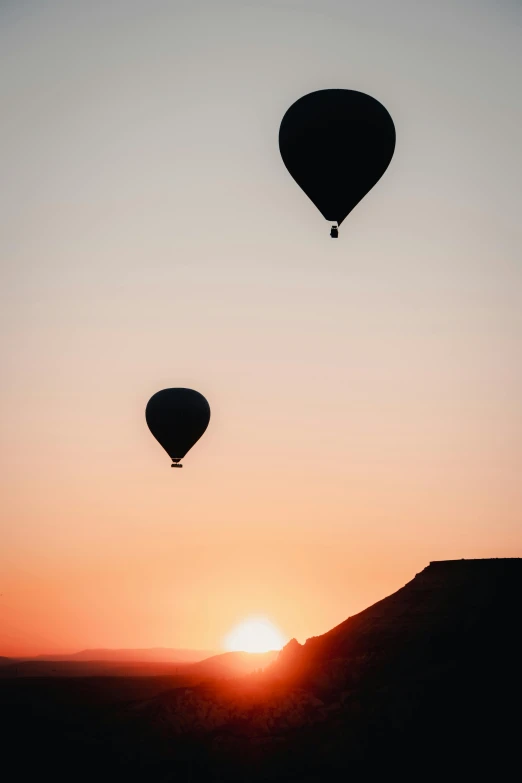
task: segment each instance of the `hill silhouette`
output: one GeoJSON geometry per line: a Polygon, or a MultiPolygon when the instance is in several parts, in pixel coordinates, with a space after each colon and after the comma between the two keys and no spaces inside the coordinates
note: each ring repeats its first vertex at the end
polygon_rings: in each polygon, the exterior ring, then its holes
{"type": "Polygon", "coordinates": [[[270,651],[262,653],[254,653],[248,652],[236,651],[216,655],[194,664],[190,667],[190,671],[209,677],[229,678],[249,674],[260,669],[263,669],[276,660],[280,651],[270,651]]]}
{"type": "Polygon", "coordinates": [[[194,684],[172,682],[171,689],[145,696],[110,699],[104,689],[94,700],[87,680],[47,680],[46,690],[36,693],[43,680],[3,680],[0,684],[4,705],[1,713],[9,716],[5,745],[27,775],[52,769],[54,779],[65,780],[73,769],[75,779],[174,781],[283,781],[305,783],[346,780],[356,776],[369,781],[386,777],[429,779],[438,776],[447,779],[507,779],[518,763],[521,682],[520,601],[522,594],[522,559],[433,562],[400,590],[303,645],[293,639],[264,672],[228,681],[211,680],[194,684]]]}
{"type": "Polygon", "coordinates": [[[30,657],[30,660],[65,661],[82,661],[86,662],[97,661],[112,661],[120,663],[129,661],[138,662],[150,662],[165,663],[169,662],[182,663],[193,663],[210,657],[216,653],[211,650],[201,650],[166,648],[142,648],[134,649],[130,648],[116,649],[100,648],[102,649],[86,649],[72,654],[44,654],[30,657]]]}
{"type": "Polygon", "coordinates": [[[284,648],[273,671],[296,683],[324,692],[340,687],[350,681],[356,670],[359,674],[368,666],[375,674],[382,666],[388,672],[406,670],[411,674],[415,668],[431,666],[455,666],[462,656],[470,656],[470,664],[482,650],[495,644],[495,640],[510,638],[514,617],[511,612],[520,597],[522,570],[522,559],[486,559],[474,560],[434,561],[400,590],[347,620],[321,636],[309,638],[303,647],[293,640],[284,648]]]}
{"type": "Polygon", "coordinates": [[[188,682],[192,684],[208,679],[221,679],[233,677],[239,677],[264,668],[276,659],[278,652],[252,653],[238,651],[219,654],[194,662],[136,660],[131,656],[126,660],[99,659],[84,658],[82,653],[70,656],[66,659],[43,656],[33,659],[6,659],[0,662],[0,679],[28,677],[34,678],[49,677],[53,678],[64,677],[163,677],[167,676],[176,677],[178,682],[188,682]]]}

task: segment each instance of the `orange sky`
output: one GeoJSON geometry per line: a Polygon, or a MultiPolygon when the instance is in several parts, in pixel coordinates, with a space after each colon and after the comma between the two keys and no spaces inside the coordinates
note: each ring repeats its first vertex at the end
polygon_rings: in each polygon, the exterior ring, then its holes
{"type": "Polygon", "coordinates": [[[2,419],[0,590],[0,654],[30,654],[98,647],[177,647],[218,650],[233,625],[250,616],[263,615],[302,642],[398,588],[433,559],[521,555],[522,372],[520,363],[522,284],[519,174],[520,170],[520,9],[440,2],[434,12],[403,3],[368,2],[239,3],[133,3],[30,3],[0,10],[1,85],[5,118],[1,159],[4,185],[0,200],[2,419]],[[290,178],[279,157],[276,135],[282,114],[296,98],[314,89],[338,86],[366,90],[389,108],[397,128],[397,154],[384,178],[347,220],[336,243],[328,238],[328,227],[290,178]],[[209,430],[176,472],[145,426],[144,407],[152,393],[167,386],[190,386],[204,393],[213,409],[209,430]]]}

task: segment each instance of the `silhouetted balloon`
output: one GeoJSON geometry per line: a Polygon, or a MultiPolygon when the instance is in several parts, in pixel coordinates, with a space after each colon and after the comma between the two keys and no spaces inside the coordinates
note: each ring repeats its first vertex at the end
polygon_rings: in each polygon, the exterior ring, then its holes
{"type": "Polygon", "coordinates": [[[180,388],[168,388],[160,391],[153,395],[146,406],[146,421],[151,432],[171,458],[173,462],[172,467],[182,467],[178,463],[201,437],[207,428],[210,418],[210,407],[204,396],[198,392],[190,389],[180,388]]]}
{"type": "MultiPolygon", "coordinates": [[[[339,225],[384,174],[393,156],[396,136],[393,120],[383,105],[369,95],[357,91],[340,89],[328,89],[309,93],[298,100],[284,113],[279,132],[279,145],[282,158],[290,174],[327,220],[334,221],[339,225]]],[[[331,236],[336,237],[337,233],[333,225],[331,236]]]]}

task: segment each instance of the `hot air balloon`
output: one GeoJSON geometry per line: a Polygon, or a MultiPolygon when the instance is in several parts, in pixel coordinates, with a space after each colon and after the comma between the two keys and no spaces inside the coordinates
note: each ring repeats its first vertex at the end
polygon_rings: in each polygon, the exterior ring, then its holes
{"type": "Polygon", "coordinates": [[[290,174],[326,219],[332,222],[331,236],[337,239],[340,224],[383,175],[393,156],[396,136],[393,120],[384,106],[366,93],[343,89],[327,89],[310,93],[297,100],[285,113],[279,129],[279,147],[283,161],[290,174]]]}
{"type": "Polygon", "coordinates": [[[210,408],[209,404],[203,395],[194,390],[183,388],[168,388],[160,391],[153,395],[147,404],[145,413],[148,426],[153,435],[165,450],[172,460],[172,467],[182,467],[180,461],[201,437],[207,428],[210,418],[210,408]]]}

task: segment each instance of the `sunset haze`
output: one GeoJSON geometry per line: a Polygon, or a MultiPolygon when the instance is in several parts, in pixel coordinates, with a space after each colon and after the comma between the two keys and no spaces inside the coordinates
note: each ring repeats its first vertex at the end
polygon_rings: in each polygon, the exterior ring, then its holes
{"type": "MultiPolygon", "coordinates": [[[[130,0],[22,2],[0,6],[0,89],[3,111],[0,209],[1,426],[0,655],[30,655],[98,648],[173,648],[217,650],[232,630],[252,617],[265,617],[285,639],[317,636],[399,588],[432,560],[522,556],[522,319],[521,128],[522,8],[518,3],[313,0],[268,2],[130,0]],[[385,175],[342,225],[338,241],[329,238],[329,225],[288,175],[278,151],[278,124],[291,103],[310,91],[333,87],[362,90],[384,103],[398,132],[395,155],[385,175]],[[172,385],[197,389],[213,411],[208,429],[177,472],[146,426],[144,408],[154,392],[172,385]]],[[[325,165],[335,166],[335,150],[326,150],[325,165]]]]}

